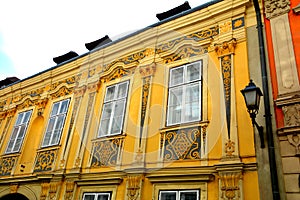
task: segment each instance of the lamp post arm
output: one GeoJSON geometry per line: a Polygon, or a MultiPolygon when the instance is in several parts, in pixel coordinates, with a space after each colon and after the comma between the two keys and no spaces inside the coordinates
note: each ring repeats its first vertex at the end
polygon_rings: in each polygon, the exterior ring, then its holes
{"type": "Polygon", "coordinates": [[[254,125],[257,129],[259,134],[261,146],[261,148],[265,148],[264,137],[263,130],[263,126],[259,126],[255,119],[255,118],[252,117],[252,121],[253,127],[254,125]]]}

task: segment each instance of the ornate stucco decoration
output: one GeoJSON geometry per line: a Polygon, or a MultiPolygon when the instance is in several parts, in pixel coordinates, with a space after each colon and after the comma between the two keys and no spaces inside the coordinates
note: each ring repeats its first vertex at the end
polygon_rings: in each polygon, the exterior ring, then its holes
{"type": "Polygon", "coordinates": [[[7,156],[9,157],[4,157],[0,158],[0,176],[4,176],[11,175],[13,169],[17,161],[18,156],[7,156]]]}
{"type": "Polygon", "coordinates": [[[133,68],[126,69],[122,66],[118,66],[112,70],[113,71],[109,72],[109,74],[104,76],[100,78],[101,82],[104,83],[120,78],[126,76],[128,76],[134,73],[134,68],[135,70],[134,66],[133,68]]]}
{"type": "Polygon", "coordinates": [[[74,89],[74,93],[75,97],[81,97],[85,94],[86,90],[86,86],[84,85],[85,86],[77,87],[74,89]]]}
{"type": "Polygon", "coordinates": [[[37,101],[38,100],[33,100],[29,98],[26,99],[21,103],[17,105],[17,109],[19,110],[33,106],[35,106],[35,105],[37,101]]]}
{"type": "Polygon", "coordinates": [[[69,88],[65,86],[63,86],[61,87],[53,93],[51,95],[52,99],[54,99],[68,95],[72,94],[73,92],[73,88],[69,88]]]}
{"type": "Polygon", "coordinates": [[[230,171],[228,172],[221,172],[220,171],[219,176],[221,183],[221,199],[232,200],[236,200],[241,199],[240,190],[240,185],[239,183],[242,178],[242,173],[238,171],[234,171],[230,172],[230,171]]]}
{"type": "Polygon", "coordinates": [[[294,133],[294,134],[287,135],[288,142],[293,146],[295,147],[295,155],[298,157],[300,157],[300,134],[298,134],[294,133]]]}
{"type": "Polygon", "coordinates": [[[114,61],[110,63],[103,66],[103,71],[107,71],[111,68],[117,64],[122,65],[135,66],[139,64],[139,60],[141,60],[147,56],[148,56],[154,53],[154,50],[152,49],[148,49],[148,48],[143,50],[129,55],[114,61]]]}
{"type": "Polygon", "coordinates": [[[87,89],[89,93],[98,92],[99,88],[100,88],[101,82],[99,81],[95,81],[97,82],[90,83],[88,84],[87,89]]]}
{"type": "Polygon", "coordinates": [[[176,160],[191,160],[200,159],[201,157],[201,144],[200,131],[200,127],[195,127],[193,128],[189,128],[163,132],[161,138],[161,146],[163,153],[163,160],[167,161],[176,160]]]}
{"type": "Polygon", "coordinates": [[[138,176],[128,176],[127,179],[127,196],[129,200],[137,200],[139,198],[140,194],[141,184],[143,179],[142,176],[136,175],[138,176]]]}
{"type": "Polygon", "coordinates": [[[67,200],[71,200],[73,195],[73,190],[74,192],[75,185],[74,181],[68,180],[66,183],[65,198],[67,200]]]}
{"type": "Polygon", "coordinates": [[[52,171],[53,164],[55,161],[57,153],[57,149],[51,149],[49,150],[45,150],[38,152],[35,165],[34,168],[34,172],[52,171]]]}
{"type": "Polygon", "coordinates": [[[91,163],[91,167],[111,166],[115,166],[120,158],[120,153],[122,149],[123,145],[124,136],[122,137],[117,137],[106,139],[108,138],[101,139],[93,143],[92,159],[91,163]]]}
{"type": "Polygon", "coordinates": [[[45,99],[41,99],[35,102],[36,107],[37,105],[38,111],[38,116],[42,116],[44,112],[44,110],[47,104],[49,99],[47,98],[43,98],[45,99]]]}
{"type": "Polygon", "coordinates": [[[52,200],[56,199],[57,192],[59,184],[59,182],[54,181],[56,182],[52,182],[50,183],[49,194],[50,200],[52,200]]]}
{"type": "Polygon", "coordinates": [[[11,184],[10,185],[10,193],[17,193],[19,186],[19,184],[17,183],[13,183],[11,184]]]}
{"type": "Polygon", "coordinates": [[[296,104],[294,104],[282,106],[282,108],[284,115],[284,123],[286,127],[295,126],[300,126],[300,104],[298,103],[296,104]]]}
{"type": "Polygon", "coordinates": [[[41,189],[40,200],[46,200],[48,194],[49,188],[49,183],[48,182],[44,182],[42,183],[41,184],[41,189]]]}
{"type": "Polygon", "coordinates": [[[235,152],[235,142],[231,141],[233,140],[228,140],[225,144],[225,153],[227,157],[232,157],[234,152],[235,152]]]}
{"type": "Polygon", "coordinates": [[[155,74],[156,70],[156,66],[154,63],[149,65],[144,66],[140,66],[139,69],[139,71],[142,77],[153,76],[155,74]]]}
{"type": "Polygon", "coordinates": [[[290,8],[290,1],[288,0],[265,0],[264,3],[266,17],[269,19],[275,17],[289,12],[290,8]]]}
{"type": "Polygon", "coordinates": [[[236,45],[237,45],[237,42],[235,38],[232,38],[231,40],[223,42],[224,43],[218,44],[214,44],[215,51],[219,57],[230,54],[234,54],[236,45]]]}

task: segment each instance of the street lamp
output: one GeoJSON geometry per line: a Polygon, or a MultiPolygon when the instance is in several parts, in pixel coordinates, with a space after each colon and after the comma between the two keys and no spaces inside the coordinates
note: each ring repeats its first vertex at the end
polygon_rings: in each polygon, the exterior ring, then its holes
{"type": "Polygon", "coordinates": [[[252,120],[252,124],[257,128],[260,138],[261,146],[261,148],[265,148],[263,132],[263,127],[258,125],[255,119],[259,109],[260,99],[263,95],[260,89],[254,84],[252,80],[250,80],[249,84],[240,92],[243,94],[244,98],[247,108],[248,113],[249,113],[252,120]]]}

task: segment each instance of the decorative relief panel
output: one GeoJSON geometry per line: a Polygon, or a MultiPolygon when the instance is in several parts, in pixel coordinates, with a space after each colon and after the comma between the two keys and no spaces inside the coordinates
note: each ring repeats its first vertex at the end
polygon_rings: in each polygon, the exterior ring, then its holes
{"type": "Polygon", "coordinates": [[[192,159],[190,160],[200,159],[201,155],[201,148],[200,127],[193,127],[195,128],[190,128],[182,129],[171,131],[163,132],[161,136],[161,148],[163,148],[163,160],[167,161],[176,160],[187,160],[192,159]]]}
{"type": "Polygon", "coordinates": [[[293,126],[300,126],[300,104],[294,104],[290,105],[282,106],[282,108],[284,115],[284,123],[286,127],[293,126]]]}
{"type": "Polygon", "coordinates": [[[93,142],[93,151],[92,156],[91,167],[111,166],[115,166],[117,163],[119,159],[121,150],[123,146],[123,138],[112,138],[110,139],[106,139],[98,141],[93,142]]]}
{"type": "Polygon", "coordinates": [[[12,170],[14,167],[17,161],[18,156],[7,156],[9,157],[4,157],[0,158],[0,176],[4,176],[11,175],[12,170]]]}
{"type": "Polygon", "coordinates": [[[57,153],[57,149],[52,149],[50,150],[45,150],[38,152],[35,165],[34,168],[34,172],[52,171],[53,164],[55,161],[57,153]]]}
{"type": "Polygon", "coordinates": [[[22,104],[17,105],[17,109],[22,109],[27,108],[31,106],[34,106],[36,104],[37,100],[32,100],[28,98],[29,99],[24,100],[24,102],[20,103],[22,104]]]}
{"type": "Polygon", "coordinates": [[[288,0],[265,0],[264,3],[266,17],[269,19],[273,17],[275,17],[289,12],[290,8],[290,1],[288,0]]]}

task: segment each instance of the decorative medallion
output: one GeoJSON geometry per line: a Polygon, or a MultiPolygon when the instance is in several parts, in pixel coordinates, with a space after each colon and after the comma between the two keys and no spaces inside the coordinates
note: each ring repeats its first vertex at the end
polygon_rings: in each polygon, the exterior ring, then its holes
{"type": "Polygon", "coordinates": [[[222,24],[221,23],[219,27],[220,31],[219,30],[220,34],[223,34],[231,31],[232,25],[231,21],[227,21],[229,22],[226,22],[222,24]]]}
{"type": "Polygon", "coordinates": [[[140,65],[139,71],[142,77],[151,76],[153,76],[155,74],[156,70],[156,65],[154,64],[149,64],[151,65],[141,66],[140,65]]]}
{"type": "Polygon", "coordinates": [[[200,137],[200,127],[196,127],[198,128],[181,129],[176,131],[170,131],[165,133],[164,140],[164,153],[163,157],[165,161],[176,160],[186,160],[193,159],[191,160],[200,159],[200,148],[201,144],[200,137]]]}

